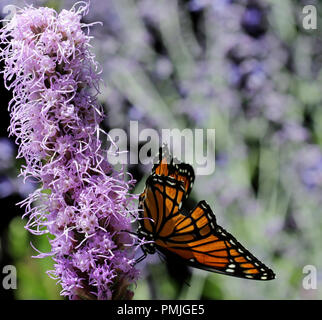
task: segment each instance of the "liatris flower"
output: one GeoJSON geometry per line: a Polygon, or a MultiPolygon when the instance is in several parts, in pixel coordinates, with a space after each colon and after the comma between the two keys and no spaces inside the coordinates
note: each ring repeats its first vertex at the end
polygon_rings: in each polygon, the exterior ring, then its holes
{"type": "Polygon", "coordinates": [[[133,202],[134,197],[128,193],[134,182],[131,176],[117,171],[105,160],[99,138],[99,124],[104,116],[95,98],[98,93],[99,72],[98,66],[89,50],[90,36],[82,31],[90,26],[81,23],[81,19],[88,9],[88,4],[78,3],[70,11],[64,10],[58,14],[52,9],[43,7],[36,9],[31,6],[19,10],[9,23],[0,30],[1,41],[6,47],[0,52],[5,64],[3,72],[7,88],[13,90],[13,98],[9,105],[11,116],[10,134],[16,136],[19,147],[18,157],[26,159],[26,164],[22,169],[22,174],[26,179],[30,177],[40,182],[41,186],[22,203],[27,206],[25,215],[29,218],[26,228],[34,234],[38,235],[50,233],[51,253],[40,253],[37,257],[52,255],[55,262],[54,270],[48,271],[49,275],[60,282],[63,289],[61,294],[71,298],[108,299],[130,299],[133,294],[127,287],[137,279],[138,273],[133,266],[133,239],[125,230],[130,230],[130,216],[133,202]]]}

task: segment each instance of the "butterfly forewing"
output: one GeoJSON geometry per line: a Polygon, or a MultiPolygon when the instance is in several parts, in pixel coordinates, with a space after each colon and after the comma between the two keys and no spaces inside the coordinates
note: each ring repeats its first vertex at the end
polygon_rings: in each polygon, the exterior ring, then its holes
{"type": "Polygon", "coordinates": [[[161,233],[167,232],[164,228],[164,223],[169,219],[175,217],[178,212],[181,203],[185,192],[182,182],[179,182],[174,179],[163,176],[150,176],[147,181],[145,191],[140,197],[140,207],[143,211],[144,225],[145,229],[150,232],[153,232],[155,236],[161,233]]]}
{"type": "Polygon", "coordinates": [[[159,154],[156,160],[159,161],[153,166],[152,173],[154,175],[163,176],[167,176],[175,179],[175,180],[183,182],[184,190],[185,188],[185,193],[184,198],[186,199],[189,195],[192,189],[195,177],[193,168],[189,164],[183,163],[179,163],[179,161],[170,157],[168,148],[165,144],[159,151],[159,154]]]}

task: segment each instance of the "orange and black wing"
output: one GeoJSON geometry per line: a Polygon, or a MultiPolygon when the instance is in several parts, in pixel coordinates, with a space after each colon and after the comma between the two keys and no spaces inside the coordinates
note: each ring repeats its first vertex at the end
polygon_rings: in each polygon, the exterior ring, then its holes
{"type": "Polygon", "coordinates": [[[182,182],[176,180],[165,176],[152,175],[147,179],[145,191],[140,195],[139,202],[139,207],[142,211],[143,222],[141,223],[145,232],[152,233],[156,237],[163,229],[166,222],[174,216],[176,216],[180,208],[183,198],[185,194],[185,190],[182,182]]]}
{"type": "Polygon", "coordinates": [[[185,191],[182,182],[163,176],[151,176],[148,180],[144,196],[140,200],[145,213],[146,217],[151,218],[144,221],[144,229],[148,232],[153,233],[157,249],[165,254],[170,253],[174,254],[182,259],[190,266],[210,271],[243,278],[262,280],[270,280],[275,278],[274,272],[263,264],[246,249],[229,233],[221,227],[217,225],[215,216],[209,206],[205,201],[201,201],[188,215],[184,215],[179,208],[185,191]]]}
{"type": "Polygon", "coordinates": [[[163,145],[163,146],[159,148],[159,152],[157,156],[155,157],[154,161],[154,165],[152,169],[152,174],[168,176],[169,172],[170,166],[172,166],[173,160],[169,153],[169,149],[168,149],[167,145],[163,145]]]}
{"type": "Polygon", "coordinates": [[[167,235],[156,240],[156,244],[162,251],[168,250],[184,259],[190,265],[194,267],[210,271],[243,278],[262,280],[270,280],[275,278],[274,272],[266,266],[253,255],[244,247],[229,233],[221,227],[217,225],[215,217],[210,207],[205,201],[201,201],[190,213],[188,217],[179,213],[171,219],[162,227],[166,230],[172,230],[167,235]]]}
{"type": "Polygon", "coordinates": [[[188,164],[179,162],[177,159],[173,159],[170,155],[167,145],[162,145],[164,146],[159,149],[159,153],[155,160],[155,164],[152,170],[152,175],[165,176],[170,177],[182,182],[185,190],[184,200],[188,197],[192,189],[193,184],[195,179],[194,169],[188,164]]]}

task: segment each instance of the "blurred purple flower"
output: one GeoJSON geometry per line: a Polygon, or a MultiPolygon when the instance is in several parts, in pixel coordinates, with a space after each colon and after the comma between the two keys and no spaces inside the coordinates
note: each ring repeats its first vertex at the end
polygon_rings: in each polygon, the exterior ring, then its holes
{"type": "Polygon", "coordinates": [[[12,166],[14,158],[15,150],[15,148],[12,142],[7,138],[0,137],[0,171],[6,170],[12,166]]]}
{"type": "Polygon", "coordinates": [[[265,18],[264,9],[257,5],[261,2],[258,2],[256,6],[255,3],[254,3],[248,6],[243,14],[241,23],[246,32],[250,35],[256,38],[261,36],[266,32],[267,28],[267,23],[265,18]]]}
{"type": "Polygon", "coordinates": [[[192,11],[198,11],[202,10],[211,3],[210,0],[191,0],[189,3],[189,10],[192,11]]]}
{"type": "Polygon", "coordinates": [[[308,130],[301,125],[293,121],[288,121],[284,123],[281,129],[282,130],[277,131],[274,137],[274,143],[276,143],[276,145],[280,145],[284,143],[291,142],[303,143],[304,142],[308,140],[309,134],[308,130]]]}
{"type": "Polygon", "coordinates": [[[3,198],[5,198],[11,195],[15,190],[14,191],[14,186],[12,182],[8,177],[4,176],[0,176],[0,199],[3,198]]]}
{"type": "Polygon", "coordinates": [[[296,161],[296,165],[297,163],[296,169],[299,174],[301,181],[308,190],[310,190],[322,188],[322,152],[320,148],[314,145],[308,145],[297,154],[296,161]]]}
{"type": "Polygon", "coordinates": [[[256,26],[261,23],[262,15],[261,11],[256,8],[250,8],[246,10],[243,17],[243,22],[248,25],[252,26],[256,26]]]}
{"type": "Polygon", "coordinates": [[[41,187],[35,191],[22,203],[26,206],[25,216],[30,217],[25,229],[37,235],[49,233],[53,234],[50,253],[40,253],[37,257],[52,255],[55,262],[55,269],[47,273],[62,284],[62,294],[72,298],[125,299],[133,296],[127,287],[137,279],[138,273],[133,266],[133,238],[122,230],[130,230],[130,212],[136,213],[132,201],[135,197],[128,193],[134,182],[131,176],[117,171],[104,159],[99,138],[99,124],[103,118],[103,113],[95,98],[98,93],[99,70],[93,55],[89,50],[91,37],[84,32],[89,26],[81,22],[81,17],[88,12],[88,4],[78,3],[69,11],[63,10],[58,14],[52,9],[43,7],[36,9],[31,6],[19,10],[9,23],[0,30],[0,38],[5,47],[0,54],[5,63],[5,67],[3,71],[6,87],[13,90],[13,98],[9,105],[11,113],[10,135],[15,135],[19,148],[18,157],[25,158],[26,164],[22,169],[22,175],[26,180],[29,176],[41,183],[41,187]]]}

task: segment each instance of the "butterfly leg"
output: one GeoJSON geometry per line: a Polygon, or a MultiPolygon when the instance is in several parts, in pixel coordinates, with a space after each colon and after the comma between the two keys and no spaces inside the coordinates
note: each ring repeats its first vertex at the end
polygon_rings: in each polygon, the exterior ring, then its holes
{"type": "Polygon", "coordinates": [[[121,230],[118,232],[124,232],[128,233],[132,235],[138,236],[138,233],[129,231],[130,230],[121,230]]]}
{"type": "Polygon", "coordinates": [[[147,254],[144,250],[143,253],[143,255],[137,259],[136,260],[134,264],[135,265],[139,263],[144,260],[147,256],[147,254]]]}

